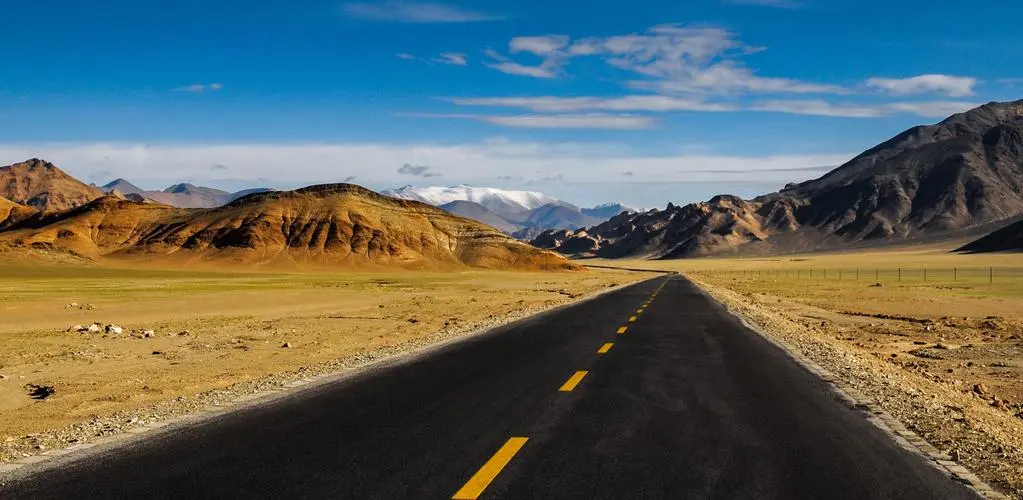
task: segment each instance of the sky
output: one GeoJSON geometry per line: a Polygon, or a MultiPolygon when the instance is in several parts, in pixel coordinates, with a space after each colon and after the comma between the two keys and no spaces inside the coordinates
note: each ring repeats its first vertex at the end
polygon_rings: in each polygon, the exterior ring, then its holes
{"type": "Polygon", "coordinates": [[[37,157],[46,159],[86,182],[104,183],[121,176],[143,188],[158,189],[183,181],[229,189],[263,186],[285,189],[311,184],[349,181],[373,188],[466,184],[538,191],[584,206],[613,201],[645,208],[703,200],[720,193],[751,196],[777,190],[786,183],[815,178],[910,126],[932,123],[985,102],[1023,99],[1023,3],[1000,0],[718,0],[406,1],[402,0],[249,2],[211,0],[62,2],[0,0],[4,31],[0,49],[0,165],[37,157]]]}

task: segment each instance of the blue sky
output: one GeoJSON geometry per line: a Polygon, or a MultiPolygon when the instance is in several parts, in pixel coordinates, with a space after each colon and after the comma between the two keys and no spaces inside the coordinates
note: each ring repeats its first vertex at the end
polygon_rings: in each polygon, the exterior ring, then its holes
{"type": "Polygon", "coordinates": [[[228,2],[215,0],[70,2],[7,0],[0,4],[5,22],[0,62],[0,164],[42,156],[84,180],[103,183],[118,175],[150,189],[185,180],[228,188],[268,185],[279,188],[349,179],[372,188],[460,183],[537,190],[584,205],[619,199],[641,207],[693,201],[724,192],[750,196],[815,176],[900,131],[988,101],[1023,98],[1023,4],[1001,1],[750,0],[632,1],[361,1],[228,2]]]}

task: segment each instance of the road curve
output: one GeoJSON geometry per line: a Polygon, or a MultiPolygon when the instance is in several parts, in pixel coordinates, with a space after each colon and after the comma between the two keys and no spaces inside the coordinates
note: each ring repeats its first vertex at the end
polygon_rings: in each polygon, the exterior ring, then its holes
{"type": "Polygon", "coordinates": [[[83,459],[2,486],[0,497],[7,499],[178,498],[340,498],[363,499],[440,498],[676,499],[680,498],[875,499],[977,498],[970,490],[929,465],[923,457],[903,450],[859,413],[839,403],[825,383],[792,361],[787,355],[747,328],[681,276],[668,276],[624,288],[592,300],[530,318],[396,364],[300,392],[269,404],[241,410],[83,459]]]}

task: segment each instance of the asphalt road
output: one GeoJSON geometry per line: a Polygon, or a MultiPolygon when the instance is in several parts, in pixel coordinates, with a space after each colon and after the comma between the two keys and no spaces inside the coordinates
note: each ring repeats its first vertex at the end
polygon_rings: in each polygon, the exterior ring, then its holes
{"type": "Polygon", "coordinates": [[[673,276],[642,283],[569,308],[557,310],[352,378],[312,388],[271,404],[239,411],[104,454],[93,456],[7,485],[0,498],[62,499],[119,498],[284,498],[419,499],[452,497],[594,499],[720,498],[835,499],[940,499],[975,498],[966,488],[930,466],[920,456],[902,450],[858,412],[839,404],[824,383],[737,321],[681,277],[673,276]]]}

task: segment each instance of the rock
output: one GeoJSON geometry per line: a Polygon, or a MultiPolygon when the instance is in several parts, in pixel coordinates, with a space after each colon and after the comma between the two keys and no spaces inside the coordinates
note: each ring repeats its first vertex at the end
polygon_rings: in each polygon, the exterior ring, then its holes
{"type": "Polygon", "coordinates": [[[947,350],[950,348],[949,347],[941,343],[939,343],[934,346],[935,349],[943,350],[947,350]]]}
{"type": "Polygon", "coordinates": [[[979,395],[984,395],[988,394],[989,389],[988,388],[984,383],[977,383],[979,384],[975,384],[973,389],[974,393],[978,394],[979,395]]]}
{"type": "Polygon", "coordinates": [[[101,331],[101,328],[99,324],[94,323],[88,327],[87,327],[86,331],[92,333],[97,333],[101,331]]]}
{"type": "Polygon", "coordinates": [[[29,384],[25,386],[26,389],[31,397],[38,400],[43,400],[54,394],[56,392],[54,386],[29,384]]]}
{"type": "Polygon", "coordinates": [[[929,332],[933,329],[931,325],[926,325],[924,326],[924,330],[925,332],[929,332]]]}
{"type": "Polygon", "coordinates": [[[0,374],[0,380],[6,380],[8,377],[6,375],[2,374],[0,374]]]}
{"type": "Polygon", "coordinates": [[[187,330],[183,330],[179,332],[176,334],[179,336],[186,336],[190,335],[190,332],[187,330]]]}
{"type": "Polygon", "coordinates": [[[87,304],[83,306],[80,308],[87,310],[93,310],[96,308],[91,304],[87,304]]]}
{"type": "Polygon", "coordinates": [[[148,329],[144,329],[140,332],[144,338],[150,338],[155,336],[155,331],[153,330],[148,329]]]}
{"type": "Polygon", "coordinates": [[[112,324],[108,324],[105,328],[106,333],[115,334],[121,334],[124,330],[119,326],[112,324]]]}
{"type": "Polygon", "coordinates": [[[291,348],[292,346],[293,345],[289,342],[286,342],[280,347],[285,348],[291,348]]]}
{"type": "Polygon", "coordinates": [[[162,351],[152,351],[152,355],[159,355],[163,354],[162,351]]]}
{"type": "Polygon", "coordinates": [[[84,330],[85,330],[85,326],[78,324],[72,326],[67,329],[67,332],[80,332],[84,330]]]}
{"type": "Polygon", "coordinates": [[[914,341],[914,345],[926,345],[927,343],[928,342],[922,341],[914,341]]]}
{"type": "Polygon", "coordinates": [[[956,462],[960,462],[961,460],[961,455],[959,451],[957,450],[952,450],[949,454],[950,458],[954,461],[956,462]]]}
{"type": "Polygon", "coordinates": [[[41,444],[38,444],[34,446],[34,449],[39,450],[41,451],[46,449],[46,446],[41,444]]]}
{"type": "Polygon", "coordinates": [[[883,284],[879,283],[875,283],[871,285],[869,286],[871,287],[883,287],[883,284]]]}

